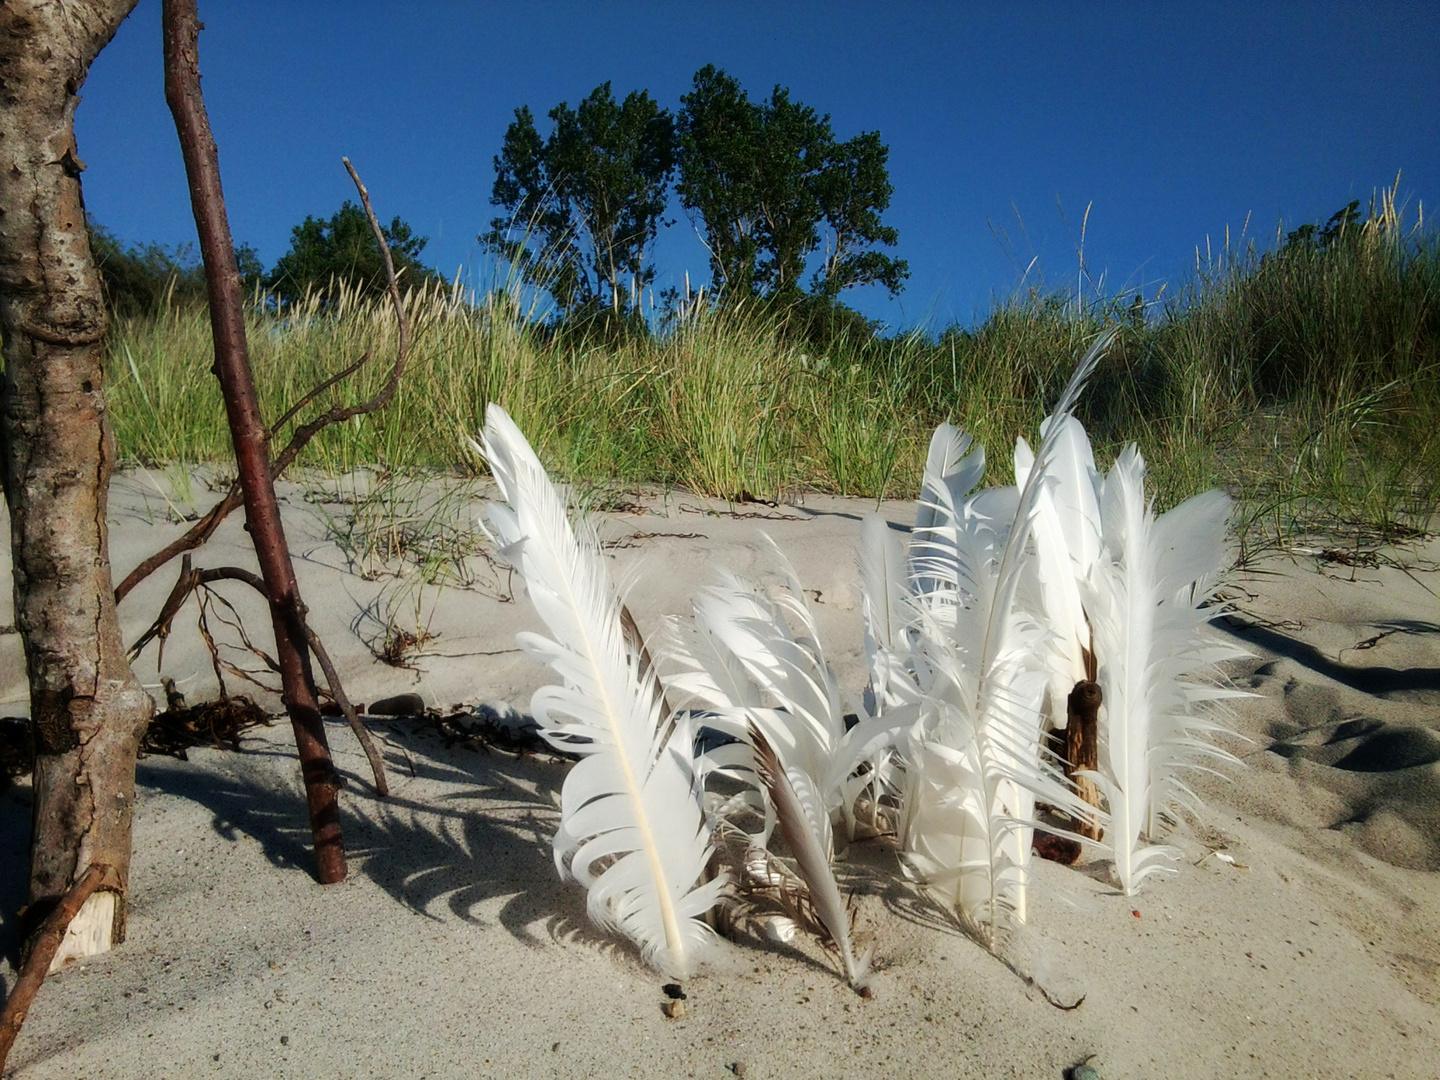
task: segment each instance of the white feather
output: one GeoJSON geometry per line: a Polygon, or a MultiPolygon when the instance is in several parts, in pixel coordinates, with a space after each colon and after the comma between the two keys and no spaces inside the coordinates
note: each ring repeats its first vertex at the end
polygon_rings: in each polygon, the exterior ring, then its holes
{"type": "Polygon", "coordinates": [[[872,716],[880,714],[886,707],[914,700],[915,695],[903,661],[911,646],[904,600],[907,589],[904,545],[886,520],[877,514],[869,514],[863,519],[861,528],[860,573],[864,645],[869,673],[864,702],[865,711],[872,716]]]}
{"type": "MultiPolygon", "coordinates": [[[[912,728],[905,745],[909,778],[903,830],[910,867],[995,949],[1011,918],[1024,922],[1035,799],[1063,808],[1078,802],[1041,751],[1040,706],[1048,676],[1038,648],[1044,632],[1018,600],[1030,565],[1025,553],[1040,496],[1064,425],[1056,422],[1049,427],[1019,492],[990,488],[956,505],[939,490],[918,579],[934,583],[935,598],[922,588],[914,601],[918,640],[914,663],[925,698],[923,719],[912,728]]],[[[1099,339],[1076,369],[1054,412],[1058,418],[1067,416],[1110,338],[1099,339]]]]}
{"type": "MultiPolygon", "coordinates": [[[[1065,726],[1066,700],[1075,683],[1087,677],[1082,650],[1090,646],[1090,633],[1082,601],[1080,583],[1088,577],[1100,550],[1100,522],[1096,471],[1089,441],[1079,420],[1072,416],[1048,419],[1041,425],[1042,437],[1055,424],[1059,425],[1047,480],[1038,494],[1033,529],[1042,621],[1051,634],[1048,710],[1050,726],[1065,726]]],[[[1024,486],[1034,460],[1026,440],[1019,438],[1014,455],[1017,484],[1024,486]]]]}
{"type": "Polygon", "coordinates": [[[1160,816],[1194,799],[1179,777],[1179,771],[1206,757],[1235,760],[1203,737],[1219,727],[1194,712],[1201,701],[1237,696],[1239,692],[1200,682],[1217,660],[1245,655],[1243,651],[1211,639],[1203,632],[1211,614],[1201,607],[1214,596],[1224,557],[1229,498],[1217,490],[1198,495],[1155,520],[1144,494],[1144,459],[1133,445],[1123,451],[1105,479],[1100,500],[1104,547],[1084,590],[1094,626],[1100,685],[1104,696],[1100,728],[1100,769],[1096,781],[1105,796],[1111,822],[1105,838],[1114,855],[1116,875],[1126,894],[1135,892],[1149,876],[1172,870],[1175,848],[1145,842],[1157,836],[1160,816]]]}
{"type": "Polygon", "coordinates": [[[524,578],[531,601],[551,636],[522,632],[516,643],[560,674],[563,685],[542,687],[532,698],[532,711],[544,737],[553,745],[581,755],[563,783],[560,827],[554,840],[556,866],[588,888],[588,912],[597,925],[621,931],[638,944],[646,961],[675,978],[686,975],[713,934],[699,917],[717,901],[724,879],[699,884],[712,851],[694,774],[690,726],[664,714],[664,699],[636,649],[626,645],[620,604],[592,536],[577,538],[563,501],[518,428],[499,405],[489,405],[483,437],[485,457],[509,507],[490,505],[488,516],[492,533],[524,578]]]}
{"type": "Polygon", "coordinates": [[[916,593],[923,597],[937,594],[936,583],[924,570],[932,559],[944,565],[953,555],[945,547],[947,533],[944,527],[952,525],[963,501],[984,477],[985,454],[983,446],[972,447],[973,437],[948,423],[938,426],[932,436],[922,477],[922,486],[909,548],[910,574],[916,593]]]}
{"type": "Polygon", "coordinates": [[[763,735],[757,729],[752,732],[758,776],[765,787],[776,813],[779,826],[808,890],[815,911],[834,944],[849,982],[857,988],[861,987],[869,966],[869,952],[857,959],[851,941],[849,912],[840,892],[832,869],[833,839],[830,811],[808,775],[799,768],[784,768],[775,752],[763,735]]]}

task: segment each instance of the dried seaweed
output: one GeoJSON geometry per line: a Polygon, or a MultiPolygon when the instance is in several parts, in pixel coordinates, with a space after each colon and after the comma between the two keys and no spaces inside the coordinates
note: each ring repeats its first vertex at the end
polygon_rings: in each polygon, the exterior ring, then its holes
{"type": "Polygon", "coordinates": [[[188,761],[187,749],[199,746],[212,746],[218,749],[240,750],[240,734],[253,727],[272,725],[273,717],[247,696],[237,695],[194,706],[173,707],[158,713],[152,720],[141,743],[140,755],[161,754],[188,761]]]}

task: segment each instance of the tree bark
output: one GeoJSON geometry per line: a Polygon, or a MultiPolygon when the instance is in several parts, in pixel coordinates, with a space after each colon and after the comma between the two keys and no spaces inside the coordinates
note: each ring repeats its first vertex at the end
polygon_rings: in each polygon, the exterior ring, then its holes
{"type": "Polygon", "coordinates": [[[269,435],[261,417],[248,355],[243,308],[243,291],[225,210],[216,149],[201,94],[198,61],[199,24],[195,0],[163,0],[165,95],[175,120],[185,164],[206,276],[216,360],[215,371],[222,387],[243,494],[247,524],[268,593],[282,683],[282,697],[292,723],[306,791],[319,879],[326,884],[344,880],[346,864],[338,813],[338,782],[327,743],[311,667],[304,612],[273,486],[268,447],[269,435]]]}
{"type": "Polygon", "coordinates": [[[102,863],[112,868],[73,923],[88,952],[102,951],[124,939],[136,756],[154,705],[129,668],[116,614],[108,550],[107,493],[115,452],[103,391],[102,361],[107,319],[86,228],[73,119],[90,63],[114,34],[136,0],[6,0],[0,7],[0,328],[4,335],[4,377],[0,400],[4,490],[11,514],[16,620],[25,648],[36,747],[28,918],[38,921],[53,908],[89,866],[102,863]]]}

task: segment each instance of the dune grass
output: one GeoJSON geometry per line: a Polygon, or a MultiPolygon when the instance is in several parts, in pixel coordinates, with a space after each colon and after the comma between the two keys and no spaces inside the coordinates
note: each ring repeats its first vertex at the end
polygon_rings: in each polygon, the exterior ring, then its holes
{"type": "MultiPolygon", "coordinates": [[[[575,482],[667,484],[729,499],[780,499],[804,491],[914,498],[930,430],[946,418],[971,431],[990,453],[990,482],[1008,482],[1014,437],[1033,433],[1079,354],[1103,327],[1119,325],[1119,337],[1080,407],[1103,467],[1125,442],[1138,441],[1150,464],[1160,507],[1217,484],[1244,500],[1247,543],[1264,543],[1309,529],[1392,537],[1426,526],[1440,488],[1440,254],[1434,234],[1405,226],[1384,196],[1377,212],[1325,244],[1299,242],[1262,255],[1252,244],[1198,263],[1192,281],[1168,302],[1136,312],[1126,296],[1085,304],[1037,289],[1000,304],[978,328],[865,340],[838,338],[821,350],[792,338],[775,319],[744,310],[692,310],[662,334],[601,337],[559,334],[527,317],[514,294],[498,291],[473,304],[439,291],[410,293],[406,302],[414,327],[409,369],[389,409],[323,433],[304,462],[336,475],[360,468],[472,475],[482,468],[468,445],[492,399],[506,406],[556,474],[575,482]]],[[[119,320],[112,334],[107,389],[123,461],[148,464],[228,459],[231,446],[211,365],[209,322],[203,310],[169,308],[148,317],[119,320]]],[[[250,349],[266,415],[276,415],[311,386],[370,348],[373,364],[336,393],[355,401],[377,388],[394,347],[394,319],[388,306],[343,295],[328,308],[314,298],[279,315],[257,306],[250,315],[250,349]]]]}

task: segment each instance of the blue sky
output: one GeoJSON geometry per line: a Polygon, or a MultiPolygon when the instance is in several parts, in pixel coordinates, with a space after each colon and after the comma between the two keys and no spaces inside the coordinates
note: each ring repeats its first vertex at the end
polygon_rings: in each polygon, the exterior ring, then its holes
{"type": "MultiPolygon", "coordinates": [[[[617,96],[642,88],[674,110],[697,68],[714,62],[760,99],[777,83],[831,119],[837,138],[878,129],[888,146],[895,196],[884,220],[896,227],[913,275],[898,300],[876,287],[847,291],[845,301],[896,328],[972,323],[1025,280],[1074,290],[1085,209],[1084,263],[1109,293],[1176,289],[1194,267],[1195,251],[1242,229],[1268,245],[1278,225],[1322,220],[1353,197],[1365,202],[1403,170],[1399,191],[1411,211],[1440,206],[1440,6],[1432,3],[1082,3],[628,2],[415,3],[202,0],[201,67],[233,232],[271,264],[288,248],[290,230],[308,214],[327,217],[354,193],[338,159],[349,155],[366,182],[382,219],[398,214],[430,240],[424,256],[449,277],[461,269],[477,287],[492,280],[492,267],[474,241],[491,217],[492,159],[516,107],[528,103],[546,131],[544,112],[611,79],[617,96]]],[[[143,0],[92,68],[76,120],[87,208],[123,240],[177,244],[194,237],[182,162],[164,99],[158,0],[143,0]]],[[[678,203],[656,248],[657,287],[708,278],[705,252],[678,203]]]]}

